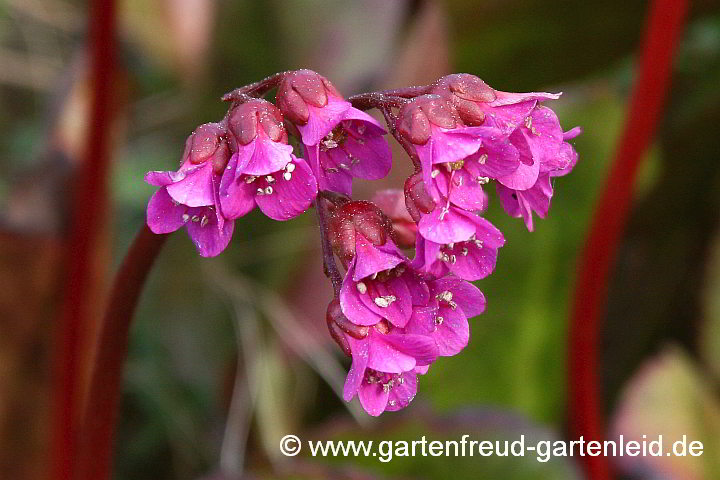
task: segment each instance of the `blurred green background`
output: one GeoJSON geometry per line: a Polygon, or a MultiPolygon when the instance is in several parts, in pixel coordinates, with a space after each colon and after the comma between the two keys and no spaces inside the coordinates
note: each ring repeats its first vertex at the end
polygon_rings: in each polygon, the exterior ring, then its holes
{"type": "MultiPolygon", "coordinates": [[[[406,458],[383,464],[374,459],[285,459],[276,446],[286,432],[317,439],[457,439],[464,432],[476,438],[562,438],[565,433],[567,316],[576,260],[622,124],[647,2],[634,0],[597,2],[520,0],[383,1],[379,0],[225,0],[127,0],[122,3],[122,69],[118,76],[111,185],[112,197],[105,236],[106,251],[98,261],[98,310],[107,284],[144,217],[145,205],[154,188],[142,182],[145,171],[173,169],[181,157],[185,137],[199,124],[220,119],[226,108],[218,99],[226,91],[288,68],[312,68],[329,77],[345,95],[376,89],[428,83],[449,72],[470,72],[503,91],[563,91],[563,98],[552,105],[566,130],[580,124],[585,132],[573,142],[581,157],[573,174],[557,180],[550,216],[529,233],[520,220],[507,217],[493,195],[487,216],[508,238],[493,276],[477,283],[488,299],[487,312],[471,321],[471,344],[458,356],[440,359],[419,383],[418,397],[407,410],[373,419],[337,397],[348,363],[328,337],[323,314],[332,292],[322,274],[318,237],[311,213],[287,223],[271,222],[256,211],[239,221],[230,248],[216,259],[200,259],[184,234],[172,235],[152,274],[133,326],[115,465],[117,479],[274,478],[419,478],[558,479],[582,478],[575,458],[540,463],[531,458],[406,458]]],[[[706,444],[702,458],[627,458],[615,465],[630,479],[720,479],[720,400],[720,237],[720,140],[720,6],[716,0],[695,1],[676,61],[670,103],[637,185],[632,215],[614,271],[603,337],[603,380],[610,433],[632,437],[685,434],[706,444]]],[[[0,478],[41,478],[46,428],[49,349],[60,261],[57,240],[64,234],[73,172],[80,161],[88,92],[84,38],[85,4],[74,0],[1,0],[0,5],[0,211],[2,235],[0,364],[0,478]]],[[[393,150],[397,161],[388,180],[354,184],[359,197],[369,198],[376,189],[400,185],[408,170],[399,150],[393,150]]]]}

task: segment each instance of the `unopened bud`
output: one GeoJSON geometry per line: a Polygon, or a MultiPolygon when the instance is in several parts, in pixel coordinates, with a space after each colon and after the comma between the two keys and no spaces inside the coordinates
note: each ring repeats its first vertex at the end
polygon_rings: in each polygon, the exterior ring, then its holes
{"type": "Polygon", "coordinates": [[[273,141],[278,142],[287,142],[287,133],[283,124],[283,115],[277,107],[268,101],[261,99],[253,99],[233,107],[228,120],[230,130],[236,138],[240,144],[245,145],[251,142],[258,134],[259,129],[262,129],[267,136],[273,141]]]}
{"type": "Polygon", "coordinates": [[[447,129],[456,127],[458,123],[457,113],[451,103],[438,95],[422,95],[411,100],[401,108],[398,117],[397,130],[407,139],[414,144],[423,145],[428,141],[432,132],[431,125],[447,129]]]}
{"type": "Polygon", "coordinates": [[[407,210],[415,222],[419,221],[422,215],[432,212],[435,207],[435,203],[431,196],[427,193],[421,172],[417,172],[406,179],[404,187],[405,201],[407,210]]]}
{"type": "Polygon", "coordinates": [[[392,230],[392,223],[374,203],[367,201],[353,201],[344,204],[336,208],[329,222],[330,240],[334,251],[346,267],[355,254],[356,233],[360,234],[376,246],[385,244],[387,234],[392,230]]]}
{"type": "Polygon", "coordinates": [[[440,95],[450,100],[457,110],[459,116],[466,125],[474,126],[482,124],[484,120],[484,112],[479,103],[493,102],[496,98],[496,92],[479,78],[470,74],[453,74],[441,78],[433,84],[432,93],[440,95]]]}
{"type": "Polygon", "coordinates": [[[343,313],[338,299],[334,299],[329,303],[326,315],[326,319],[328,323],[332,322],[338,326],[343,332],[357,339],[363,339],[369,334],[369,327],[357,325],[351,322],[343,313]]]}
{"type": "Polygon", "coordinates": [[[307,123],[309,116],[309,105],[320,108],[328,104],[328,96],[342,97],[335,88],[326,78],[311,70],[304,69],[290,72],[284,75],[278,87],[276,98],[277,105],[285,116],[291,121],[303,125],[307,123]]]}
{"type": "Polygon", "coordinates": [[[231,154],[227,139],[227,131],[225,126],[219,123],[209,123],[198,126],[190,136],[186,144],[186,148],[185,157],[193,164],[199,164],[210,161],[215,172],[219,174],[223,172],[230,158],[231,154]]]}

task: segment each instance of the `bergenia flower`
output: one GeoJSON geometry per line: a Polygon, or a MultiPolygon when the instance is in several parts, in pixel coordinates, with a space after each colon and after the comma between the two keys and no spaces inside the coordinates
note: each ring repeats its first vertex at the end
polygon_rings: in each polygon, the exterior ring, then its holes
{"type": "Polygon", "coordinates": [[[228,123],[237,156],[236,169],[235,174],[260,175],[265,175],[280,171],[290,162],[293,149],[288,143],[288,136],[284,126],[282,113],[274,104],[262,99],[251,99],[233,107],[229,114],[228,123]]]}
{"type": "Polygon", "coordinates": [[[425,309],[417,309],[405,330],[406,334],[414,334],[427,335],[434,340],[437,347],[437,356],[452,356],[460,352],[469,342],[469,326],[468,319],[480,314],[485,310],[486,301],[484,296],[480,290],[472,284],[453,276],[447,276],[442,278],[429,282],[431,303],[425,309]]]}
{"type": "Polygon", "coordinates": [[[220,200],[223,212],[227,218],[234,219],[244,216],[248,213],[257,205],[264,214],[275,220],[284,221],[295,217],[306,211],[314,200],[317,193],[317,185],[311,170],[305,161],[290,154],[288,163],[278,170],[264,175],[255,175],[242,173],[245,168],[239,163],[241,159],[237,153],[230,160],[221,181],[220,188],[220,200]]]}
{"type": "Polygon", "coordinates": [[[161,187],[150,199],[147,210],[147,223],[152,232],[159,234],[169,233],[185,226],[200,255],[207,257],[216,256],[226,248],[232,235],[234,223],[223,215],[219,199],[219,188],[221,175],[226,168],[230,155],[226,128],[223,124],[210,123],[198,127],[188,138],[182,164],[177,172],[165,171],[150,171],[145,176],[145,181],[150,184],[161,187]]]}
{"type": "Polygon", "coordinates": [[[353,177],[374,180],[385,177],[391,169],[391,150],[383,135],[387,133],[375,119],[347,102],[327,79],[310,70],[299,70],[285,74],[278,88],[277,104],[286,117],[294,122],[300,134],[306,157],[318,181],[320,189],[333,191],[347,195],[351,194],[353,177]]]}
{"type": "MultiPolygon", "coordinates": [[[[514,217],[522,217],[529,231],[534,229],[532,214],[534,212],[541,218],[546,218],[553,193],[551,181],[553,177],[563,176],[569,173],[575,166],[578,156],[573,147],[565,141],[560,146],[555,158],[555,163],[560,168],[541,173],[535,183],[531,188],[524,190],[511,189],[500,183],[496,185],[497,193],[503,207],[508,214],[514,217]]],[[[580,133],[580,129],[576,128],[564,133],[563,140],[570,140],[580,133]]]]}
{"type": "Polygon", "coordinates": [[[437,243],[426,239],[420,235],[417,236],[415,257],[411,265],[419,271],[427,273],[439,278],[451,273],[464,280],[473,281],[482,279],[490,275],[494,269],[496,264],[498,249],[504,245],[505,241],[503,234],[487,220],[483,219],[477,225],[475,233],[467,241],[453,242],[445,244],[437,243]]]}

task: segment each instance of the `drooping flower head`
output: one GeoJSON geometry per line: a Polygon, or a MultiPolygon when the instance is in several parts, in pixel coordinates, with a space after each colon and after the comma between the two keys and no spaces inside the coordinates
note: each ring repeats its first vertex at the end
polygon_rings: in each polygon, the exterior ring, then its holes
{"type": "Polygon", "coordinates": [[[285,74],[278,88],[277,103],[283,114],[295,124],[301,136],[307,158],[317,179],[320,189],[333,191],[347,195],[351,194],[353,177],[374,180],[385,177],[391,168],[391,150],[384,137],[386,132],[375,119],[347,102],[328,80],[317,73],[309,70],[299,70],[285,74]]]}
{"type": "Polygon", "coordinates": [[[224,216],[220,206],[219,195],[220,179],[230,158],[230,148],[227,129],[224,124],[209,123],[200,126],[188,137],[182,162],[178,171],[150,171],[145,176],[145,181],[150,184],[161,187],[150,199],[147,210],[147,224],[154,233],[160,234],[173,232],[184,226],[201,256],[211,257],[217,255],[225,249],[231,238],[234,224],[224,216]]]}

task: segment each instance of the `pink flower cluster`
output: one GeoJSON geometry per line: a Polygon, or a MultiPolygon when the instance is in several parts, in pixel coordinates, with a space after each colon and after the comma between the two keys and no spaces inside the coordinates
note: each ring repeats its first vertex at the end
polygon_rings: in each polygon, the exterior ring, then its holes
{"type": "Polygon", "coordinates": [[[571,172],[578,156],[568,141],[580,133],[579,127],[564,133],[554,112],[540,102],[560,97],[549,93],[510,93],[494,90],[477,77],[467,74],[448,75],[429,86],[359,95],[345,100],[327,79],[308,69],[283,73],[228,95],[233,104],[222,122],[202,125],[188,138],[182,163],[177,172],[148,172],[146,182],[161,187],[149,201],[147,223],[154,233],[169,233],[184,226],[202,256],[217,256],[229,243],[235,220],[257,207],[268,217],[278,220],[292,219],[314,204],[318,212],[325,255],[325,270],[333,281],[336,296],[329,304],[326,320],[332,337],[352,359],[343,394],[348,402],[357,395],[364,409],[371,415],[407,407],[417,391],[417,375],[425,374],[438,357],[456,355],[468,344],[470,331],[468,319],[483,312],[486,298],[471,282],[491,275],[505,238],[483,215],[489,202],[485,186],[493,181],[503,208],[511,216],[523,218],[528,229],[533,231],[533,213],[544,219],[553,193],[551,179],[571,172]],[[351,200],[353,178],[378,179],[387,176],[393,162],[383,126],[361,109],[379,108],[388,123],[388,128],[413,160],[415,171],[405,182],[404,189],[379,191],[372,202],[351,200]],[[269,88],[277,88],[276,105],[259,97],[269,88]],[[288,143],[289,133],[299,140],[298,152],[288,143]],[[401,248],[416,248],[411,260],[401,248]],[[344,273],[337,269],[335,257],[340,260],[344,273]]]}

